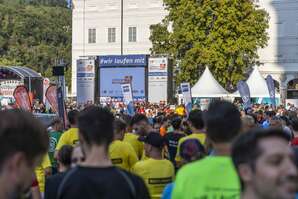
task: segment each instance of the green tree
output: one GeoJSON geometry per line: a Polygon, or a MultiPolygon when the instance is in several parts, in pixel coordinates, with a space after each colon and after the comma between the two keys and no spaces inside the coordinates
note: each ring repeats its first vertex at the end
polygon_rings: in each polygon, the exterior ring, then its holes
{"type": "Polygon", "coordinates": [[[177,82],[187,81],[193,84],[197,81],[202,71],[208,65],[218,81],[228,89],[244,77],[245,72],[257,63],[258,56],[257,50],[266,46],[268,39],[268,35],[266,31],[268,27],[269,16],[265,10],[261,9],[251,1],[245,0],[168,0],[164,0],[164,4],[168,12],[168,14],[161,24],[151,25],[151,35],[150,39],[153,45],[151,52],[154,54],[166,54],[173,57],[175,60],[179,60],[179,65],[180,69],[177,75],[177,82]]]}
{"type": "MultiPolygon", "coordinates": [[[[50,77],[52,68],[59,59],[63,58],[67,65],[65,66],[70,67],[71,63],[71,10],[63,7],[58,7],[41,5],[29,5],[26,1],[19,2],[15,1],[14,5],[12,0],[10,3],[5,2],[0,5],[0,65],[18,65],[27,66],[39,72],[45,76],[50,77]]],[[[67,84],[70,85],[70,78],[67,78],[67,84]]]]}

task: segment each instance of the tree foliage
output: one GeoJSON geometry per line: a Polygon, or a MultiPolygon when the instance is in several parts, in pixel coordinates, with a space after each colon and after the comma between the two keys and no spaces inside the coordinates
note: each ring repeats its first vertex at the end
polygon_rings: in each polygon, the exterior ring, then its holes
{"type": "Polygon", "coordinates": [[[67,7],[67,0],[0,0],[0,3],[8,5],[8,4],[11,5],[28,5],[45,6],[52,6],[67,7]]]}
{"type": "Polygon", "coordinates": [[[257,7],[251,0],[164,0],[164,4],[168,12],[168,14],[162,23],[151,26],[151,35],[150,39],[153,45],[151,52],[154,54],[166,54],[173,57],[175,60],[179,60],[179,65],[180,69],[177,75],[177,82],[187,81],[193,84],[197,81],[202,71],[208,66],[220,83],[229,89],[244,77],[245,72],[255,64],[257,63],[258,56],[257,49],[267,46],[268,36],[267,32],[269,17],[266,11],[257,7]]]}
{"type": "MultiPolygon", "coordinates": [[[[39,4],[32,5],[33,1],[19,0],[9,0],[9,3],[3,2],[0,6],[0,65],[16,65],[27,66],[39,72],[45,76],[50,77],[52,68],[56,63],[58,59],[64,59],[68,67],[71,65],[71,10],[63,7],[57,7],[58,5],[49,6],[42,3],[46,1],[39,1],[39,4]]],[[[66,82],[70,82],[69,77],[66,82]]]]}

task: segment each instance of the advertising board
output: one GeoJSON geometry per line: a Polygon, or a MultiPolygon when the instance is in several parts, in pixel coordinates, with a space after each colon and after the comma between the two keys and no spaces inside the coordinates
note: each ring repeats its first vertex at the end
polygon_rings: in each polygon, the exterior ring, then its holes
{"type": "Polygon", "coordinates": [[[131,83],[132,89],[132,94],[135,100],[145,100],[145,68],[141,67],[127,67],[125,68],[100,68],[100,97],[108,97],[115,98],[122,101],[123,97],[122,90],[121,86],[122,84],[131,83]]]}
{"type": "Polygon", "coordinates": [[[77,60],[77,103],[80,104],[92,103],[94,102],[95,84],[95,60],[93,59],[79,59],[81,60],[77,60]]]}
{"type": "Polygon", "coordinates": [[[149,58],[148,63],[148,101],[152,103],[158,103],[162,101],[163,101],[167,102],[168,96],[168,58],[162,57],[164,58],[149,58]]]}

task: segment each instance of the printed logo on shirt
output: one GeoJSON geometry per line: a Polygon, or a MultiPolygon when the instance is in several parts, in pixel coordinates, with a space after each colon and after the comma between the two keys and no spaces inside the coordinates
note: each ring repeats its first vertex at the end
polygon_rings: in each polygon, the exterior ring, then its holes
{"type": "Polygon", "coordinates": [[[169,177],[165,178],[149,178],[148,180],[148,184],[153,184],[151,185],[158,184],[168,184],[172,182],[172,177],[169,177]]]}
{"type": "Polygon", "coordinates": [[[53,137],[50,137],[49,146],[49,152],[55,152],[56,147],[57,143],[57,139],[53,137]]]}
{"type": "Polygon", "coordinates": [[[75,145],[79,143],[79,140],[74,140],[73,143],[73,145],[75,145]]]}
{"type": "Polygon", "coordinates": [[[196,196],[195,199],[239,199],[240,197],[239,193],[238,195],[229,195],[231,196],[226,195],[223,193],[211,193],[209,194],[208,194],[200,196],[196,196]]]}
{"type": "Polygon", "coordinates": [[[116,159],[111,159],[112,163],[112,164],[117,165],[118,164],[122,164],[123,162],[122,158],[114,158],[116,159]]]}

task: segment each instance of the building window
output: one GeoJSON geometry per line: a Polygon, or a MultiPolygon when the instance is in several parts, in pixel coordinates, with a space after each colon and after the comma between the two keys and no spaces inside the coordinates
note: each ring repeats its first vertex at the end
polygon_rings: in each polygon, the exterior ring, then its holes
{"type": "Polygon", "coordinates": [[[129,27],[129,42],[136,42],[137,40],[137,28],[135,27],[129,27]]]}
{"type": "Polygon", "coordinates": [[[113,43],[116,42],[116,28],[108,28],[108,41],[109,43],[113,43]]]}
{"type": "Polygon", "coordinates": [[[96,43],[96,29],[88,29],[88,43],[96,43]]]}

